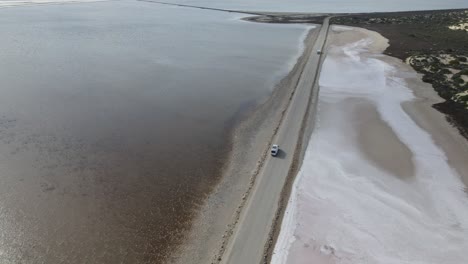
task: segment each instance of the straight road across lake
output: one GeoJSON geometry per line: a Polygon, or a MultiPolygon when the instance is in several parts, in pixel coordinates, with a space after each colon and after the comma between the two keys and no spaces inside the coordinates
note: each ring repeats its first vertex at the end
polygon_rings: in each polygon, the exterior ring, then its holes
{"type": "Polygon", "coordinates": [[[268,240],[280,198],[281,192],[285,183],[293,161],[294,155],[300,136],[302,124],[308,108],[308,104],[315,100],[309,100],[313,90],[321,63],[321,55],[316,52],[323,49],[329,26],[329,18],[326,18],[321,26],[320,31],[296,88],[294,95],[274,141],[282,149],[277,157],[267,157],[254,185],[253,189],[249,196],[246,204],[242,210],[240,218],[228,243],[221,260],[222,264],[243,264],[248,263],[253,264],[262,262],[265,246],[268,240]]]}

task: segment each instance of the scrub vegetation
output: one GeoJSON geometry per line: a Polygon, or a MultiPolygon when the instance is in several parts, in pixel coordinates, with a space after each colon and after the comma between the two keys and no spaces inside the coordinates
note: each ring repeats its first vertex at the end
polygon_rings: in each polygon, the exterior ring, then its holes
{"type": "Polygon", "coordinates": [[[445,114],[450,122],[459,128],[461,133],[468,138],[468,32],[465,26],[468,22],[468,10],[447,10],[365,14],[347,15],[334,18],[332,22],[336,24],[362,27],[379,32],[389,40],[390,45],[384,53],[399,58],[405,61],[417,71],[423,75],[423,81],[431,84],[441,97],[447,101],[433,105],[434,107],[445,114]]]}

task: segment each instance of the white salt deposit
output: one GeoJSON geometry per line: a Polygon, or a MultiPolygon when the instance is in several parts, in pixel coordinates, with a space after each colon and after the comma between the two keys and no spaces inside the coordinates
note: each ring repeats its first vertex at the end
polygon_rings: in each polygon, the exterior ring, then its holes
{"type": "Polygon", "coordinates": [[[454,30],[463,30],[468,32],[468,23],[462,23],[458,24],[449,26],[449,29],[454,30]]]}
{"type": "Polygon", "coordinates": [[[272,264],[287,263],[354,263],[423,264],[434,263],[455,264],[468,263],[468,200],[458,173],[448,165],[445,153],[432,140],[430,134],[420,128],[402,108],[401,103],[414,98],[403,77],[408,74],[384,60],[385,56],[369,51],[376,39],[364,38],[358,41],[340,46],[331,46],[321,72],[319,101],[316,128],[310,140],[303,165],[295,182],[272,260],[272,264]],[[362,150],[362,146],[356,139],[357,129],[354,123],[359,118],[352,109],[361,103],[372,104],[380,116],[412,153],[415,170],[413,177],[404,179],[380,168],[368,160],[362,150]]]}

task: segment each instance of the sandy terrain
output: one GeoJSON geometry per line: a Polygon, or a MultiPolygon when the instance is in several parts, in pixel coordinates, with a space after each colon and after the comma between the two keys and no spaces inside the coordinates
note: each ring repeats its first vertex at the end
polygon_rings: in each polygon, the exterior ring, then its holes
{"type": "Polygon", "coordinates": [[[430,107],[438,98],[409,66],[398,60],[381,54],[387,45],[385,39],[374,32],[356,28],[334,27],[328,47],[328,53],[321,74],[318,110],[315,130],[311,138],[303,164],[295,181],[273,256],[272,263],[424,263],[465,263],[468,244],[468,198],[465,192],[468,174],[468,147],[465,140],[448,124],[440,113],[430,107]]]}

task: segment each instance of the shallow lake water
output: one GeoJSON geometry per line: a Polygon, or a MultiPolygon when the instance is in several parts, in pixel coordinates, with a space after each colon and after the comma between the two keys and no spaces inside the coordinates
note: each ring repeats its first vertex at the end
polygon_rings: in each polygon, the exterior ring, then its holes
{"type": "Polygon", "coordinates": [[[175,244],[188,225],[192,213],[219,179],[221,167],[228,151],[229,131],[235,118],[245,108],[265,98],[293,64],[299,53],[306,26],[256,24],[238,20],[238,15],[157,5],[138,1],[114,1],[63,5],[46,5],[0,9],[0,188],[0,257],[3,263],[154,263],[161,259],[170,245],[175,244]]]}
{"type": "MultiPolygon", "coordinates": [[[[158,263],[189,226],[191,216],[221,176],[220,170],[229,150],[229,133],[237,117],[246,109],[266,98],[276,84],[291,68],[300,52],[301,42],[306,30],[306,26],[258,24],[240,21],[240,15],[204,10],[175,7],[139,1],[125,0],[63,5],[39,5],[0,9],[0,263],[158,263]]],[[[246,1],[166,0],[170,2],[246,10],[316,12],[363,12],[468,7],[466,0],[431,1],[307,0],[284,1],[276,0],[246,1]]]]}

